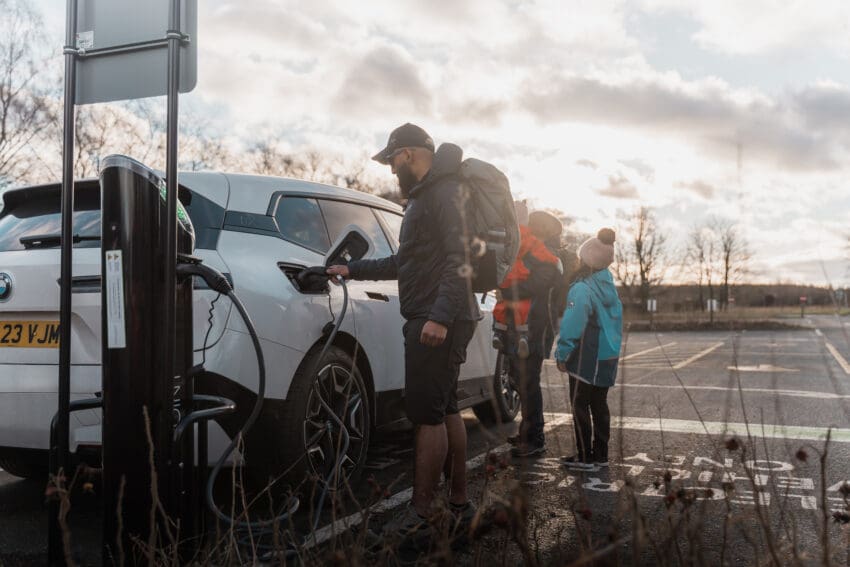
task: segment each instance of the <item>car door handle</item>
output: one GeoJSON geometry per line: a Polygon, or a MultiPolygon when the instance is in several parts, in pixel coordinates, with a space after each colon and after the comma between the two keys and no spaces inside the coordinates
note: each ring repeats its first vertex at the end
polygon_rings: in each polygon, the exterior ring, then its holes
{"type": "Polygon", "coordinates": [[[386,302],[389,302],[389,298],[386,294],[368,291],[367,290],[366,295],[371,299],[378,300],[386,302]]]}

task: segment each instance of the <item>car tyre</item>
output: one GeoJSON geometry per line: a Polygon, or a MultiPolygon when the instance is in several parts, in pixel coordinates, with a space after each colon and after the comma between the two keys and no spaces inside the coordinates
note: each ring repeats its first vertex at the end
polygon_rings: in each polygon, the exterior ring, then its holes
{"type": "Polygon", "coordinates": [[[12,475],[23,479],[38,480],[46,480],[48,475],[48,464],[46,460],[42,462],[38,459],[32,456],[20,454],[16,452],[5,452],[0,455],[0,469],[12,475]]]}
{"type": "Polygon", "coordinates": [[[510,366],[506,356],[500,352],[497,357],[495,370],[490,385],[490,400],[480,403],[472,408],[476,416],[482,423],[491,424],[506,423],[514,421],[520,410],[520,401],[519,394],[510,373],[510,366]]]}
{"type": "Polygon", "coordinates": [[[280,444],[284,458],[283,465],[291,467],[292,479],[299,482],[306,478],[316,477],[321,487],[334,471],[337,450],[341,448],[339,427],[319,400],[319,394],[345,425],[350,441],[341,469],[345,478],[331,479],[328,483],[332,490],[344,487],[344,481],[353,482],[359,478],[366,460],[370,435],[370,396],[360,372],[349,354],[339,347],[330,346],[323,360],[319,360],[320,347],[307,357],[294,377],[287,398],[287,411],[283,414],[280,432],[280,444]]]}

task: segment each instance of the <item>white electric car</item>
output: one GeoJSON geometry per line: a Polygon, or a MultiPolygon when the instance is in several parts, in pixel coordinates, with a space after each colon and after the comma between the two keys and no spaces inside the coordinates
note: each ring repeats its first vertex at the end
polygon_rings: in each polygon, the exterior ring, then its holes
{"type": "MultiPolygon", "coordinates": [[[[351,281],[349,311],[328,356],[315,367],[323,329],[342,309],[342,289],[334,285],[330,293],[310,293],[300,290],[293,276],[305,266],[323,265],[328,249],[346,227],[355,224],[372,239],[373,258],[391,254],[397,247],[403,210],[391,202],[364,193],[292,179],[222,173],[183,173],[180,177],[180,199],[188,211],[196,234],[195,255],[228,276],[253,320],[262,343],[268,380],[265,409],[246,445],[246,460],[324,475],[335,462],[333,430],[316,395],[317,387],[348,429],[351,443],[341,465],[350,478],[358,474],[366,459],[371,430],[404,422],[403,338],[396,282],[351,281]]],[[[20,477],[34,477],[46,470],[50,420],[56,411],[58,364],[60,185],[53,184],[7,190],[2,196],[0,215],[0,468],[20,477]]],[[[237,432],[255,398],[258,371],[250,337],[230,301],[196,282],[194,297],[194,343],[196,363],[203,361],[208,373],[198,378],[195,389],[235,399],[243,411],[221,420],[211,433],[211,460],[227,435],[237,432]]],[[[90,398],[101,390],[100,191],[98,180],[77,181],[75,195],[71,376],[72,399],[90,398]]],[[[519,399],[491,344],[492,294],[481,306],[485,315],[470,346],[457,389],[462,407],[472,407],[483,421],[509,421],[518,413],[519,399]]],[[[97,459],[100,442],[100,411],[84,411],[71,414],[70,448],[79,457],[97,459]]]]}

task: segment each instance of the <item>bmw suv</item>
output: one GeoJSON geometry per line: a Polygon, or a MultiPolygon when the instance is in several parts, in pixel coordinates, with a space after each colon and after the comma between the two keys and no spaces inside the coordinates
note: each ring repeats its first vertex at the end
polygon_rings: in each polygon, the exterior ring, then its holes
{"type": "MultiPolygon", "coordinates": [[[[304,267],[324,264],[324,256],[342,231],[354,223],[371,238],[373,258],[395,252],[402,219],[402,208],[386,200],[360,192],[299,180],[252,175],[187,172],[180,175],[179,197],[188,212],[196,234],[195,255],[228,276],[254,322],[264,351],[268,384],[263,414],[246,443],[250,462],[288,466],[298,472],[324,474],[336,459],[319,391],[347,427],[351,441],[341,467],[349,478],[355,477],[365,463],[371,431],[404,422],[403,341],[397,282],[349,282],[350,310],[325,360],[316,361],[325,326],[339,313],[343,300],[339,288],[317,293],[300,289],[295,275],[304,267]]],[[[32,478],[46,471],[49,423],[57,407],[59,279],[60,184],[11,189],[2,194],[0,207],[0,467],[13,475],[32,478]]],[[[72,399],[88,398],[101,390],[100,186],[97,179],[76,182],[73,242],[71,386],[72,399]]],[[[221,297],[198,281],[193,296],[195,358],[209,371],[196,382],[196,389],[233,398],[241,408],[250,408],[257,385],[256,361],[248,332],[226,297],[221,297]]],[[[493,298],[477,296],[485,315],[470,345],[457,389],[461,408],[472,407],[480,419],[492,422],[513,420],[520,403],[496,351],[490,346],[493,298]]],[[[72,413],[70,447],[78,457],[98,458],[100,442],[100,410],[72,413]]],[[[237,414],[222,419],[210,429],[212,458],[245,419],[237,414]]]]}

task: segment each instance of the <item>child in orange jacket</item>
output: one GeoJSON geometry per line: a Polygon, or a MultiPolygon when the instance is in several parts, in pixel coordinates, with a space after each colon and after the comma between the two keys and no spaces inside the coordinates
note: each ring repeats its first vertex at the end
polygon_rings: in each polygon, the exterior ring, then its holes
{"type": "Polygon", "coordinates": [[[528,317],[531,306],[531,298],[520,298],[517,288],[523,282],[527,281],[531,275],[527,264],[535,261],[559,266],[560,261],[531,230],[528,225],[528,211],[524,201],[515,203],[520,232],[520,246],[514,265],[499,288],[500,297],[494,309],[494,332],[493,347],[502,352],[510,343],[510,335],[516,336],[516,349],[520,358],[527,358],[529,353],[528,330],[528,317]]]}

